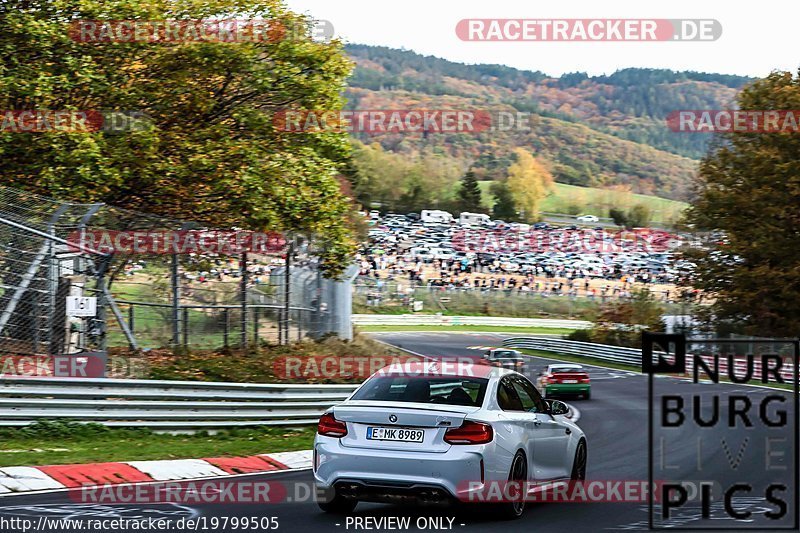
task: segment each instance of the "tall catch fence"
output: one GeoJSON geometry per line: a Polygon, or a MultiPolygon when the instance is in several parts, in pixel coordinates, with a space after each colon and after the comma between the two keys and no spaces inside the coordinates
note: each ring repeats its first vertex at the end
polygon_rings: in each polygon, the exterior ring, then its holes
{"type": "Polygon", "coordinates": [[[267,247],[190,247],[186,235],[201,235],[218,240],[237,237],[242,232],[230,231],[218,236],[220,230],[105,205],[64,202],[0,186],[0,349],[4,354],[53,355],[104,352],[113,345],[140,348],[174,347],[207,348],[252,346],[261,343],[281,343],[333,333],[350,338],[350,283],[356,272],[351,268],[341,281],[326,279],[318,267],[313,241],[302,235],[282,237],[267,247]],[[176,246],[118,246],[121,236],[132,236],[160,236],[178,236],[176,246]]]}

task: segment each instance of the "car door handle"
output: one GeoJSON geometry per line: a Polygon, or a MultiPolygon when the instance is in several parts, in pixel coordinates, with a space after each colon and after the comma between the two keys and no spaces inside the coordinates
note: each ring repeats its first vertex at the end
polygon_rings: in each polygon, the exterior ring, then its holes
{"type": "Polygon", "coordinates": [[[570,428],[566,428],[566,434],[569,435],[573,432],[571,430],[570,428]]]}

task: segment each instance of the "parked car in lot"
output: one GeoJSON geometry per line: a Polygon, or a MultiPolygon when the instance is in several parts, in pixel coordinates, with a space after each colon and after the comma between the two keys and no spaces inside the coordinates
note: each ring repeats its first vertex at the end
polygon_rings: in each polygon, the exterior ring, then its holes
{"type": "Polygon", "coordinates": [[[525,360],[522,354],[516,350],[502,349],[491,349],[484,353],[482,357],[482,362],[490,366],[500,367],[518,371],[519,372],[523,372],[525,360]]]}
{"type": "Polygon", "coordinates": [[[579,364],[559,363],[549,365],[540,373],[536,381],[537,388],[544,398],[548,398],[558,395],[574,395],[581,396],[586,399],[591,398],[591,385],[589,376],[585,369],[579,364]]]}
{"type": "MultiPolygon", "coordinates": [[[[346,401],[327,410],[320,419],[313,449],[313,474],[318,491],[323,497],[318,504],[324,512],[350,514],[360,501],[399,503],[444,503],[452,501],[477,501],[476,494],[492,494],[486,487],[500,488],[510,480],[534,489],[538,483],[586,479],[587,441],[581,429],[567,417],[569,407],[558,401],[546,402],[526,377],[510,370],[477,365],[445,365],[440,362],[414,362],[390,366],[375,373],[346,401]]],[[[493,508],[506,518],[519,518],[525,510],[525,498],[495,504],[493,508]]]]}

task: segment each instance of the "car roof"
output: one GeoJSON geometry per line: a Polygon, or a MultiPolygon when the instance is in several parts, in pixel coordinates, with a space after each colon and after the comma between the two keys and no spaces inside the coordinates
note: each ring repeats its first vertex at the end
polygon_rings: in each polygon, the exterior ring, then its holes
{"type": "Polygon", "coordinates": [[[579,364],[567,363],[553,363],[548,365],[548,368],[556,367],[567,368],[583,369],[584,367],[583,366],[579,364]]]}
{"type": "Polygon", "coordinates": [[[516,372],[509,370],[486,365],[444,360],[442,361],[413,361],[391,364],[377,371],[373,376],[397,376],[420,377],[473,377],[489,379],[499,378],[508,374],[515,374],[516,372]]]}

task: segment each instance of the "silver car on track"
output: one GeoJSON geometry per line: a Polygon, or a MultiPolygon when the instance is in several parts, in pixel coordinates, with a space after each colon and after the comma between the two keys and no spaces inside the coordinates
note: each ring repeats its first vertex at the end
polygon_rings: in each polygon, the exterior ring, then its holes
{"type": "MultiPolygon", "coordinates": [[[[326,497],[318,504],[325,512],[350,513],[359,501],[388,502],[444,503],[450,501],[488,501],[476,495],[493,483],[520,482],[528,493],[560,481],[585,479],[587,460],[587,441],[581,429],[568,418],[569,407],[561,402],[544,400],[530,381],[523,375],[507,369],[477,365],[455,365],[443,361],[398,364],[379,370],[359,387],[345,402],[330,409],[321,417],[314,445],[314,475],[318,490],[326,497]]],[[[520,517],[526,507],[523,499],[494,504],[494,508],[507,517],[520,517]]]]}

